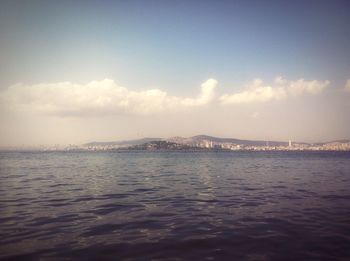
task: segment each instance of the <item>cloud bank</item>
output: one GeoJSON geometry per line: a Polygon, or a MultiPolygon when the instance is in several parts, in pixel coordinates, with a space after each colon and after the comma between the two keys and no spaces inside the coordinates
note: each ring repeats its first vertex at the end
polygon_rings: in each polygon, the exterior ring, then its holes
{"type": "Polygon", "coordinates": [[[84,85],[80,85],[67,82],[63,82],[51,84],[43,84],[29,85],[17,84],[10,87],[1,96],[2,100],[8,104],[12,109],[19,110],[31,110],[61,116],[81,116],[111,114],[121,114],[123,113],[144,115],[193,107],[203,106],[211,103],[214,98],[214,92],[217,82],[215,79],[209,79],[202,84],[201,93],[197,98],[183,98],[169,95],[164,91],[157,89],[153,89],[142,91],[132,91],[124,87],[118,85],[112,80],[107,79],[100,81],[94,81],[84,85]]]}
{"type": "Polygon", "coordinates": [[[38,84],[30,85],[18,84],[11,86],[0,94],[0,100],[10,109],[24,111],[33,111],[51,115],[62,116],[97,116],[115,114],[149,115],[158,113],[183,111],[190,108],[198,108],[207,106],[214,103],[224,106],[232,104],[236,104],[257,103],[282,100],[286,99],[291,96],[294,97],[306,94],[310,94],[314,95],[323,91],[329,83],[329,81],[307,81],[303,79],[295,81],[288,81],[281,77],[277,77],[274,82],[274,86],[264,84],[262,80],[256,79],[244,90],[239,92],[217,96],[216,93],[217,80],[213,79],[209,79],[202,84],[200,93],[197,97],[193,98],[173,96],[164,91],[157,89],[152,89],[140,91],[134,91],[119,85],[112,80],[108,79],[100,81],[94,81],[84,85],[67,82],[63,82],[47,84],[38,84]]]}
{"type": "Polygon", "coordinates": [[[329,85],[329,81],[319,81],[315,80],[311,81],[307,81],[303,79],[300,79],[296,81],[288,81],[280,76],[275,79],[275,86],[268,85],[264,85],[262,79],[256,79],[250,84],[246,90],[237,93],[221,95],[220,100],[221,104],[242,104],[246,103],[267,102],[275,100],[281,100],[285,99],[290,96],[300,96],[306,94],[316,94],[320,93],[329,85]]]}

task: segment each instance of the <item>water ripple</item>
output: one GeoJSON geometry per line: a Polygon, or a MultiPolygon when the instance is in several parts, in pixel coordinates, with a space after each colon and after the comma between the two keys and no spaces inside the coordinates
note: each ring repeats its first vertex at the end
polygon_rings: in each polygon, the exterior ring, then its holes
{"type": "Polygon", "coordinates": [[[98,152],[83,153],[73,152],[38,153],[34,152],[0,152],[0,258],[12,260],[69,260],[73,259],[94,260],[181,260],[185,259],[202,260],[350,260],[350,153],[250,153],[246,152],[214,153],[156,153],[130,152],[126,153],[98,152]]]}

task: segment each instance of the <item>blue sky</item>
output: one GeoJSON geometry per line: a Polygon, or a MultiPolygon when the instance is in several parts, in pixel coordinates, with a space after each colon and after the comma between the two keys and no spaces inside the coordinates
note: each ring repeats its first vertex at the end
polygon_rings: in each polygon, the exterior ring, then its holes
{"type": "MultiPolygon", "coordinates": [[[[219,82],[220,93],[231,93],[241,91],[248,83],[257,78],[270,83],[278,76],[283,76],[293,82],[302,78],[306,80],[329,81],[328,90],[342,90],[350,74],[350,1],[344,1],[15,1],[1,1],[0,16],[0,49],[2,58],[0,62],[0,89],[5,90],[10,86],[19,83],[30,85],[44,83],[49,84],[68,81],[75,84],[84,84],[105,79],[112,79],[118,84],[135,91],[159,89],[176,96],[196,96],[200,90],[200,85],[208,79],[213,78],[219,82]]],[[[346,113],[343,107],[339,121],[343,121],[346,113]]],[[[323,137],[328,138],[338,136],[334,134],[323,137]]],[[[188,130],[184,135],[193,133],[188,130]]],[[[283,134],[275,137],[282,138],[283,134]]]]}
{"type": "Polygon", "coordinates": [[[230,84],[248,81],[255,77],[273,79],[277,74],[292,78],[303,77],[311,79],[329,78],[340,83],[347,78],[350,70],[350,3],[346,1],[142,1],[53,1],[4,1],[1,10],[1,50],[6,59],[1,59],[3,84],[11,84],[21,81],[37,82],[66,80],[84,82],[94,79],[112,78],[129,85],[137,87],[156,85],[171,89],[183,88],[199,83],[209,77],[219,78],[221,82],[230,84]]]}

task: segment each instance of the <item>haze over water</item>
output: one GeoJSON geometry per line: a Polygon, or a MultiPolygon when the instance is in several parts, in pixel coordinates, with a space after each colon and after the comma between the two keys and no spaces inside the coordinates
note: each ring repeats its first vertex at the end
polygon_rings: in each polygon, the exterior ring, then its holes
{"type": "Polygon", "coordinates": [[[75,259],[145,260],[173,258],[199,260],[211,259],[246,260],[350,260],[350,156],[349,152],[197,152],[125,152],[121,153],[111,152],[0,152],[0,258],[28,260],[75,259]]]}

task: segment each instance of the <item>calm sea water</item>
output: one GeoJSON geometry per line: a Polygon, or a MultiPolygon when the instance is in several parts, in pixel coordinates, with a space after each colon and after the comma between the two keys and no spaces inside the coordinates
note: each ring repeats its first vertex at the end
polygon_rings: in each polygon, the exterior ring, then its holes
{"type": "Polygon", "coordinates": [[[315,153],[269,152],[196,153],[176,152],[149,153],[139,152],[122,153],[110,152],[0,152],[0,257],[4,259],[29,260],[68,260],[72,259],[95,260],[109,259],[114,260],[161,260],[165,259],[176,260],[188,259],[197,260],[350,260],[350,153],[332,152],[315,153]]]}

